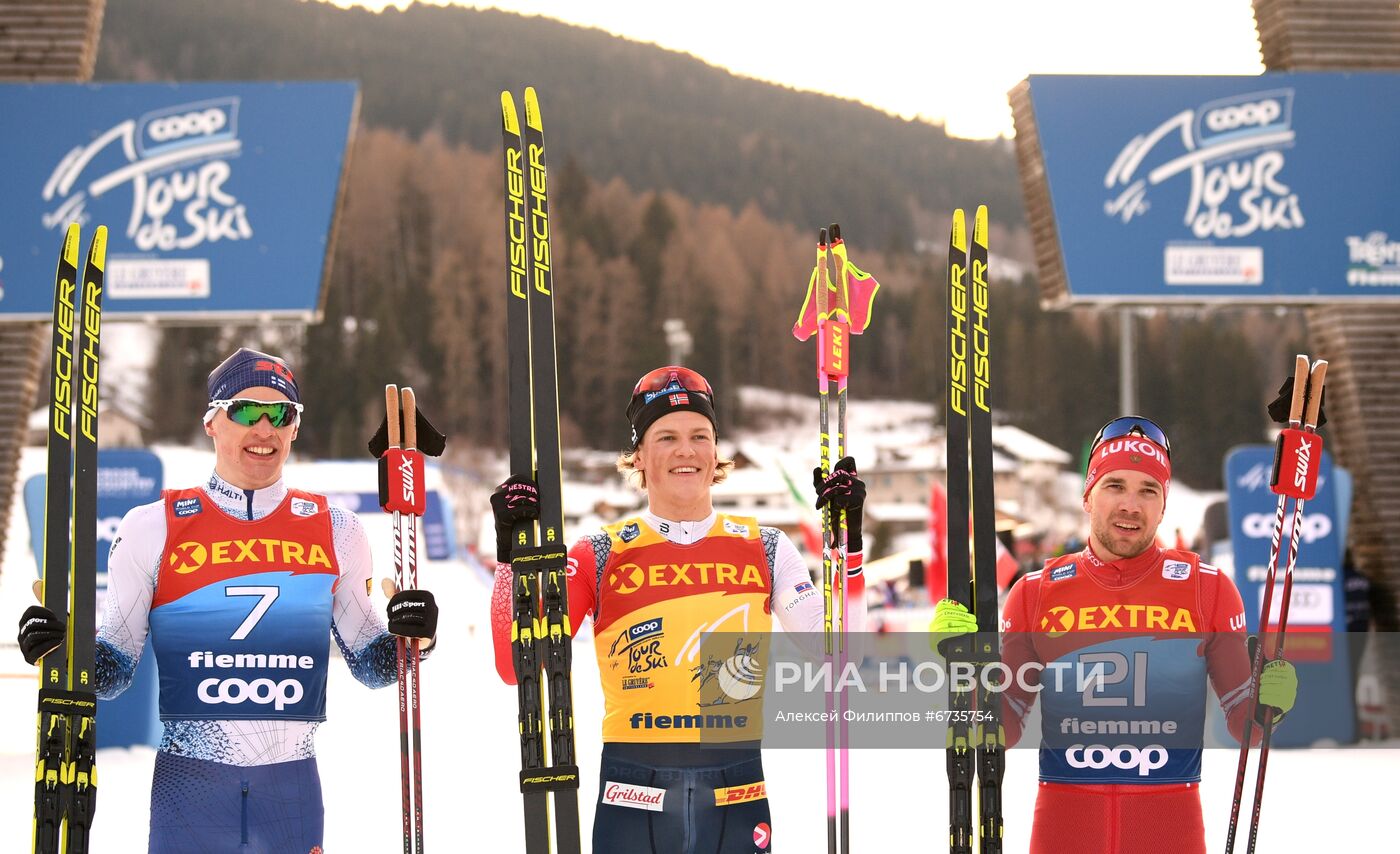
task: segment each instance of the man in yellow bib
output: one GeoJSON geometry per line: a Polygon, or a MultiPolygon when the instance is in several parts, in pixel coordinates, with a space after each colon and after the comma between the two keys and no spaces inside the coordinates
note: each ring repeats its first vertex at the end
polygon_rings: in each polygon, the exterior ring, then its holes
{"type": "MultiPolygon", "coordinates": [[[[646,373],[636,384],[627,413],[632,428],[630,448],[619,456],[618,468],[648,496],[648,510],[576,541],[568,556],[568,607],[571,626],[591,615],[604,697],[603,748],[593,835],[594,852],[654,854],[771,852],[773,831],[760,755],[767,638],[774,615],[787,633],[821,634],[824,608],[801,556],[786,535],[751,518],[716,513],[711,503],[711,486],[724,480],[734,463],[717,455],[713,390],[700,374],[678,365],[646,373]],[[718,653],[703,641],[722,632],[726,646],[718,653]]],[[[508,685],[515,682],[510,643],[511,607],[510,530],[517,521],[539,515],[535,483],[518,477],[507,480],[492,495],[500,563],[491,607],[497,671],[508,685]]],[[[816,484],[820,502],[848,511],[848,630],[858,633],[864,624],[861,521],[865,487],[848,457],[816,484]]]]}

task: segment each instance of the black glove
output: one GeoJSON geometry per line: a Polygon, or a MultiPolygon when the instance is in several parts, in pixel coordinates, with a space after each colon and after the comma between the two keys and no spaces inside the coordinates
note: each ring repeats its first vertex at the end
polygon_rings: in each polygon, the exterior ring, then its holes
{"type": "MultiPolygon", "coordinates": [[[[420,407],[415,410],[417,449],[427,456],[440,457],[445,449],[446,437],[429,422],[420,407]]],[[[376,432],[367,444],[371,456],[377,459],[382,457],[389,446],[387,415],[382,421],[376,432]]],[[[402,419],[402,410],[399,417],[402,419]]]]}
{"type": "MultiPolygon", "coordinates": [[[[1280,387],[1278,395],[1275,400],[1268,405],[1268,412],[1270,416],[1276,423],[1288,424],[1294,385],[1294,378],[1290,375],[1280,387]]],[[[1326,424],[1325,405],[1325,387],[1319,404],[1317,424],[1315,426],[1319,428],[1326,424]]]]}
{"type": "Polygon", "coordinates": [[[509,563],[512,544],[512,530],[519,521],[538,518],[540,511],[538,489],[534,481],[526,476],[512,476],[497,487],[490,498],[495,525],[498,563],[509,563]]]}
{"type": "Polygon", "coordinates": [[[66,623],[50,610],[40,605],[31,605],[21,617],[19,624],[18,642],[26,662],[32,665],[37,663],[40,658],[56,649],[64,643],[66,638],[66,623]]]}
{"type": "Polygon", "coordinates": [[[820,467],[814,469],[813,476],[814,488],[818,496],[815,506],[819,509],[828,504],[834,509],[846,511],[848,554],[863,551],[862,526],[863,516],[862,509],[866,494],[866,486],[858,476],[853,458],[848,456],[838,460],[827,478],[822,479],[820,467]]]}
{"type": "Polygon", "coordinates": [[[387,608],[389,632],[395,636],[426,639],[431,639],[435,636],[438,619],[438,611],[433,594],[429,590],[417,589],[399,591],[389,601],[387,608]]]}

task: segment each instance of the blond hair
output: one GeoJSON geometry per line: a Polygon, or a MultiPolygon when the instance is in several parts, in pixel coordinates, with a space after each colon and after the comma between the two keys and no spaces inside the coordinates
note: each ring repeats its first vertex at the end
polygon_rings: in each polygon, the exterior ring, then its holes
{"type": "MultiPolygon", "coordinates": [[[[623,474],[628,484],[644,492],[647,488],[645,473],[635,467],[635,457],[636,449],[621,452],[616,462],[616,469],[623,474]]],[[[724,482],[736,464],[733,460],[720,457],[717,451],[716,456],[716,466],[712,479],[712,485],[724,482]]]]}

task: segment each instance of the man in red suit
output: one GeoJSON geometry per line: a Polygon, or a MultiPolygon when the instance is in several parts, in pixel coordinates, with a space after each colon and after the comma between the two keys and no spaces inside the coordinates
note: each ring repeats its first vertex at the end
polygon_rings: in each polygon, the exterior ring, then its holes
{"type": "MultiPolygon", "coordinates": [[[[1132,416],[1111,420],[1094,439],[1082,498],[1091,533],[1084,550],[1055,558],[1012,588],[1002,613],[1003,662],[1022,678],[1012,681],[1002,699],[1006,744],[1020,740],[1037,696],[1041,699],[1040,781],[1030,845],[1031,854],[1092,851],[1107,854],[1204,854],[1206,847],[1199,790],[1208,679],[1237,739],[1250,709],[1251,673],[1242,600],[1232,580],[1191,551],[1159,548],[1156,540],[1170,485],[1170,444],[1163,430],[1148,419],[1132,416]]],[[[1297,679],[1293,666],[1282,659],[1266,666],[1259,684],[1259,707],[1274,706],[1276,723],[1295,704],[1297,679]]],[[[933,632],[975,632],[975,620],[960,603],[945,599],[937,607],[933,632]]]]}

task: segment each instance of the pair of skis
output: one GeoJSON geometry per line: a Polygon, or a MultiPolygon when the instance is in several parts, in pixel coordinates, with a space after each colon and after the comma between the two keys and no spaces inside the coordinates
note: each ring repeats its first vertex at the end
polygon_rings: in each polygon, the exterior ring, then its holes
{"type": "Polygon", "coordinates": [[[560,854],[577,854],[581,851],[571,679],[572,631],[567,613],[566,548],[563,529],[557,379],[548,194],[543,130],[538,98],[534,88],[526,88],[523,134],[511,92],[502,92],[508,301],[509,459],[511,474],[531,477],[538,486],[540,518],[518,523],[512,534],[511,566],[513,571],[512,654],[517,685],[521,759],[520,787],[524,799],[526,854],[547,854],[551,849],[549,802],[553,798],[554,850],[560,854]]]}
{"type": "Polygon", "coordinates": [[[96,795],[95,732],[97,698],[95,693],[96,529],[96,475],[99,353],[107,230],[100,225],[93,234],[81,280],[76,277],[81,227],[74,222],[66,229],[55,280],[45,503],[42,596],[44,606],[57,615],[68,614],[66,642],[40,660],[40,676],[32,849],[36,854],[87,853],[96,795]]]}
{"type": "Polygon", "coordinates": [[[1005,760],[999,696],[984,687],[981,669],[999,660],[995,525],[991,440],[991,393],[987,207],[979,205],[975,216],[970,258],[964,210],[954,210],[948,258],[946,443],[948,511],[948,597],[961,603],[976,616],[978,633],[951,637],[942,646],[949,664],[972,664],[977,674],[978,693],[950,688],[946,763],[950,794],[950,849],[953,854],[972,853],[972,792],[975,772],[979,805],[978,850],[984,854],[1002,851],[1003,831],[1001,789],[1005,760]]]}
{"type": "MultiPolygon", "coordinates": [[[[830,475],[832,464],[846,455],[846,417],[850,335],[862,335],[869,323],[873,301],[879,282],[851,263],[837,223],[819,231],[817,258],[793,335],[803,342],[817,333],[820,440],[820,469],[823,479],[830,475]],[[830,422],[830,398],[834,390],[837,401],[837,418],[834,442],[830,422]],[[831,276],[829,261],[834,263],[837,275],[831,276]]],[[[825,662],[836,673],[843,673],[846,664],[845,625],[847,613],[847,522],[845,509],[834,511],[829,504],[822,509],[823,547],[822,551],[824,614],[823,625],[825,662]]],[[[826,758],[828,853],[850,851],[849,796],[849,734],[846,720],[847,700],[844,690],[827,693],[826,758]]]]}
{"type": "MultiPolygon", "coordinates": [[[[419,498],[423,488],[422,455],[418,454],[416,396],[412,388],[405,387],[401,390],[391,384],[385,388],[387,435],[389,454],[386,467],[387,478],[397,489],[386,489],[386,509],[391,510],[394,542],[394,580],[397,590],[417,589],[417,560],[418,520],[423,511],[419,498]]],[[[420,640],[398,637],[396,654],[398,682],[403,848],[405,854],[420,854],[424,851],[422,789],[420,685],[420,640]]]]}
{"type": "MultiPolygon", "coordinates": [[[[1282,659],[1291,597],[1291,583],[1298,552],[1305,501],[1315,493],[1323,442],[1317,433],[1327,366],[1325,359],[1310,363],[1307,355],[1296,355],[1287,427],[1279,436],[1270,486],[1278,495],[1264,595],[1260,611],[1258,641],[1255,645],[1252,664],[1250,710],[1243,727],[1225,852],[1233,854],[1256,712],[1260,679],[1266,661],[1282,659]],[[1295,499],[1286,565],[1282,586],[1277,627],[1269,631],[1277,568],[1287,500],[1295,499]],[[1266,654],[1265,647],[1271,637],[1273,641],[1272,651],[1266,654]]],[[[1267,764],[1274,721],[1272,707],[1267,707],[1264,712],[1247,851],[1253,854],[1256,848],[1267,764]]]]}

